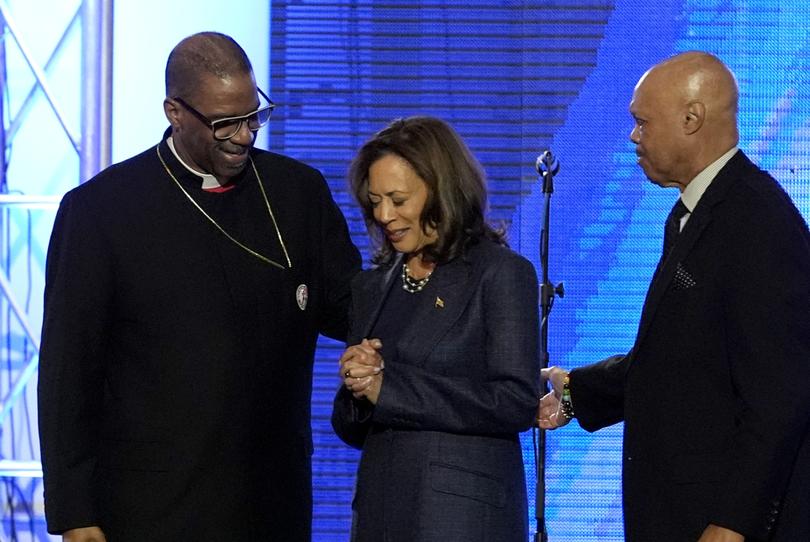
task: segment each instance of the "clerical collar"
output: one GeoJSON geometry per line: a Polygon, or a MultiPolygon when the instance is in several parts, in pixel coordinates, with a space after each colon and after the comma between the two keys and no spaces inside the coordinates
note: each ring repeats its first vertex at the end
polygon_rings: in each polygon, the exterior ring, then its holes
{"type": "Polygon", "coordinates": [[[690,213],[694,210],[702,196],[719,172],[730,160],[735,155],[738,150],[737,145],[724,154],[698,174],[694,179],[687,184],[680,197],[690,213]]]}
{"type": "Polygon", "coordinates": [[[183,160],[176,151],[173,141],[173,137],[169,136],[166,141],[168,146],[177,159],[188,171],[197,176],[202,178],[201,188],[204,190],[215,190],[220,189],[224,186],[212,175],[207,173],[202,173],[193,169],[187,164],[183,160]]]}

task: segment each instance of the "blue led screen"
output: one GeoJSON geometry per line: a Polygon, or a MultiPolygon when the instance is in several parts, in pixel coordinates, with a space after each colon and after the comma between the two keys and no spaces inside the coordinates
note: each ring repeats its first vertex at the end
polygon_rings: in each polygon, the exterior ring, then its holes
{"type": "MultiPolygon", "coordinates": [[[[632,124],[626,107],[637,79],[651,65],[676,52],[700,48],[717,54],[736,72],[741,90],[741,149],[781,181],[806,218],[810,215],[810,5],[802,1],[726,0],[645,1],[639,0],[586,0],[422,2],[322,1],[272,2],[270,88],[278,107],[270,129],[269,146],[322,168],[348,218],[356,242],[367,252],[365,228],[345,189],[345,170],[357,146],[394,117],[428,113],[447,119],[461,132],[488,172],[491,194],[490,219],[508,225],[511,245],[537,264],[543,197],[533,167],[537,154],[550,147],[562,163],[551,205],[551,280],[565,283],[566,295],[554,304],[549,333],[551,363],[573,368],[628,349],[632,344],[646,288],[662,246],[661,224],[678,193],[651,185],[639,170],[629,135],[632,124]]],[[[621,426],[590,435],[574,424],[548,436],[546,518],[551,541],[623,541],[620,484],[621,426]]],[[[331,432],[328,417],[337,380],[334,374],[341,345],[324,341],[318,355],[313,401],[315,440],[315,540],[347,540],[356,452],[342,445],[331,432]]],[[[535,471],[530,432],[523,437],[532,519],[534,515],[535,471]]]]}

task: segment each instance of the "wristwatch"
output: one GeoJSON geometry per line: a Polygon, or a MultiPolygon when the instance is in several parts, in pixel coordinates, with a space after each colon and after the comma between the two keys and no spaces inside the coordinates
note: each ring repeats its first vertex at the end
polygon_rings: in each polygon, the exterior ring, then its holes
{"type": "Polygon", "coordinates": [[[569,420],[575,417],[569,385],[570,383],[570,374],[566,371],[564,378],[562,396],[560,402],[560,409],[564,417],[569,420]]]}

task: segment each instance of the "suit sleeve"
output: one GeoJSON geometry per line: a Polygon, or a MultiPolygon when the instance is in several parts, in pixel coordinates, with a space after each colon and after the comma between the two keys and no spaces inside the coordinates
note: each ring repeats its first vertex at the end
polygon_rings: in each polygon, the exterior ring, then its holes
{"type": "Polygon", "coordinates": [[[633,352],[626,355],[617,355],[594,364],[574,369],[570,373],[570,387],[572,403],[577,421],[583,429],[592,432],[624,420],[624,397],[625,375],[633,352]]]}
{"type": "Polygon", "coordinates": [[[348,327],[348,313],[351,291],[350,286],[352,278],[360,271],[361,258],[357,249],[351,240],[345,218],[333,199],[325,180],[321,175],[319,184],[321,192],[319,197],[322,214],[320,237],[321,252],[320,257],[321,278],[325,288],[323,305],[319,315],[320,320],[319,329],[322,334],[341,341],[345,341],[348,327]]]}
{"type": "MultiPolygon", "coordinates": [[[[371,425],[371,416],[373,407],[366,399],[356,400],[348,389],[340,385],[334,399],[331,420],[332,427],[340,439],[347,444],[358,449],[362,448],[371,425]]],[[[358,326],[359,321],[353,296],[350,304],[349,319],[350,327],[348,336],[351,345],[360,342],[358,326]]],[[[356,291],[358,286],[357,281],[362,279],[364,275],[358,275],[353,281],[352,292],[356,291]]]]}
{"type": "Polygon", "coordinates": [[[334,400],[331,421],[333,429],[342,441],[355,448],[362,449],[366,437],[371,426],[373,408],[366,400],[355,400],[350,391],[342,386],[338,390],[334,400]]]}
{"type": "Polygon", "coordinates": [[[483,299],[481,319],[484,322],[486,379],[482,380],[438,374],[425,368],[404,364],[386,366],[382,388],[372,416],[375,422],[396,427],[470,434],[500,434],[524,431],[532,425],[539,396],[538,288],[534,267],[524,259],[513,255],[498,260],[484,269],[479,286],[483,299]]]}
{"type": "Polygon", "coordinates": [[[57,214],[47,256],[44,316],[38,388],[39,429],[44,477],[44,495],[49,533],[57,533],[72,528],[99,524],[94,501],[96,497],[94,483],[101,420],[104,370],[103,343],[109,310],[112,275],[109,254],[105,253],[101,232],[92,219],[94,210],[83,205],[75,193],[68,193],[63,199],[57,214]]]}
{"type": "Polygon", "coordinates": [[[800,447],[810,428],[810,284],[810,235],[803,220],[793,206],[779,198],[760,198],[751,213],[757,219],[745,221],[731,236],[731,264],[726,271],[725,314],[730,372],[738,403],[735,435],[731,444],[730,474],[718,494],[722,496],[710,519],[714,523],[731,528],[752,537],[766,539],[776,518],[791,475],[808,476],[804,473],[792,473],[800,447]]]}

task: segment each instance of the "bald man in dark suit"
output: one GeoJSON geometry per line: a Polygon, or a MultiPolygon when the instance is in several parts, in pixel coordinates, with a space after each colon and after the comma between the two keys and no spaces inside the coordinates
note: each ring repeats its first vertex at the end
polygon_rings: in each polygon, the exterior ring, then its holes
{"type": "Polygon", "coordinates": [[[551,430],[575,418],[589,432],[624,420],[623,484],[626,539],[631,542],[732,542],[747,541],[794,542],[810,540],[810,236],[806,222],[776,180],[755,166],[738,148],[737,118],[738,90],[734,76],[718,58],[700,51],[675,56],[651,68],[638,82],[629,108],[636,122],[631,134],[642,170],[655,185],[677,187],[681,194],[669,218],[664,251],[647,294],[635,343],[631,352],[567,372],[555,366],[543,371],[554,390],[541,401],[537,423],[551,430]]]}

